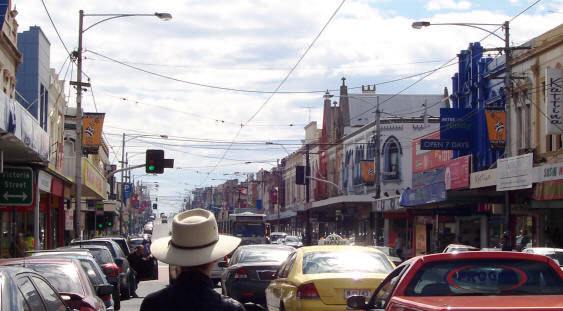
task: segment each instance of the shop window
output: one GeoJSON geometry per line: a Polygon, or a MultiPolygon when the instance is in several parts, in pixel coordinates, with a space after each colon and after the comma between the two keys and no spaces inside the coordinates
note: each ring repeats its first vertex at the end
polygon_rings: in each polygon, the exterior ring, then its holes
{"type": "Polygon", "coordinates": [[[387,139],[383,146],[383,150],[384,162],[382,178],[384,180],[396,180],[400,179],[400,158],[402,151],[399,143],[396,138],[392,136],[387,139]]]}

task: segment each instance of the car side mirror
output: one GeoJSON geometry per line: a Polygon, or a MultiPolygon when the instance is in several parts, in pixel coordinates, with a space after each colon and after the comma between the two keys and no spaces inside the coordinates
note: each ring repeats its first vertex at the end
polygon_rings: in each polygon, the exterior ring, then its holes
{"type": "Polygon", "coordinates": [[[367,306],[366,299],[364,296],[356,295],[348,297],[347,300],[347,305],[349,309],[358,310],[367,310],[367,306]]]}
{"type": "Polygon", "coordinates": [[[114,260],[116,265],[120,267],[123,265],[124,261],[124,259],[122,258],[115,258],[115,260],[114,260]]]}
{"type": "Polygon", "coordinates": [[[105,296],[110,295],[112,294],[114,289],[113,285],[109,284],[103,284],[101,285],[97,285],[96,288],[96,292],[98,296],[105,296]]]}
{"type": "Polygon", "coordinates": [[[228,262],[224,261],[219,261],[218,264],[219,267],[222,268],[227,268],[228,266],[228,262]]]}

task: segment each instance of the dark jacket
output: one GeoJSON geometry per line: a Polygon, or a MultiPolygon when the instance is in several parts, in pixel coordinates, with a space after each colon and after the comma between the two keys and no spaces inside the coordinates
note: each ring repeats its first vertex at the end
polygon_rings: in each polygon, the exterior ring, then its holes
{"type": "Polygon", "coordinates": [[[194,271],[192,272],[182,272],[174,284],[157,292],[149,294],[143,301],[140,310],[142,311],[163,310],[204,311],[245,311],[244,307],[237,301],[215,292],[211,279],[202,273],[194,271]]]}

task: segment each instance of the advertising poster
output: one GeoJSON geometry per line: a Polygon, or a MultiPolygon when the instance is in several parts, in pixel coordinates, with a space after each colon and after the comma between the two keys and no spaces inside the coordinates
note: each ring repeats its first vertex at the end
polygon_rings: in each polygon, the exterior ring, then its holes
{"type": "Polygon", "coordinates": [[[412,148],[413,168],[412,166],[413,174],[418,173],[430,170],[435,168],[442,167],[446,166],[451,158],[453,153],[452,150],[423,150],[421,147],[421,139],[440,139],[440,133],[441,132],[437,131],[424,136],[412,140],[412,148]]]}
{"type": "Polygon", "coordinates": [[[470,184],[470,155],[469,155],[451,160],[446,168],[445,175],[445,186],[446,190],[450,190],[461,189],[469,188],[470,184]]]}
{"type": "Polygon", "coordinates": [[[504,148],[505,144],[506,134],[505,129],[506,115],[506,111],[494,110],[486,110],[485,114],[489,140],[492,148],[496,149],[500,149],[504,148]]]}
{"type": "Polygon", "coordinates": [[[373,185],[375,182],[375,165],[374,161],[370,160],[361,160],[360,163],[361,174],[362,182],[365,184],[369,185],[373,185]]]}

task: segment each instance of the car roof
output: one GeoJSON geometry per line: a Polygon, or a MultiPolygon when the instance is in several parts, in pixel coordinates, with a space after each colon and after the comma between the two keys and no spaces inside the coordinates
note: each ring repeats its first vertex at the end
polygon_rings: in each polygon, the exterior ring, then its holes
{"type": "Polygon", "coordinates": [[[290,246],[275,244],[253,244],[251,245],[244,245],[239,247],[239,249],[243,250],[250,249],[262,248],[265,249],[282,249],[293,250],[294,248],[290,246]]]}
{"type": "Polygon", "coordinates": [[[375,248],[363,246],[343,245],[317,245],[313,246],[308,246],[298,249],[304,253],[323,252],[331,251],[329,252],[342,252],[358,250],[362,250],[371,252],[378,253],[385,255],[384,253],[379,250],[375,248]]]}
{"type": "Polygon", "coordinates": [[[470,252],[448,253],[442,253],[426,255],[415,257],[426,262],[453,260],[476,259],[509,259],[530,260],[544,262],[548,262],[553,261],[545,256],[534,254],[517,252],[505,251],[482,251],[480,252],[470,252]]]}
{"type": "Polygon", "coordinates": [[[0,265],[5,264],[20,264],[20,263],[24,265],[28,262],[33,263],[50,263],[67,264],[71,264],[73,263],[73,259],[62,257],[49,257],[45,256],[47,257],[31,257],[3,259],[0,260],[0,265]]]}
{"type": "Polygon", "coordinates": [[[3,265],[1,266],[0,267],[0,276],[3,275],[10,275],[10,276],[24,272],[29,273],[29,272],[37,274],[38,273],[29,268],[24,267],[20,266],[7,266],[3,265]]]}
{"type": "Polygon", "coordinates": [[[464,248],[477,249],[479,248],[470,245],[456,244],[450,244],[445,248],[464,248]]]}

